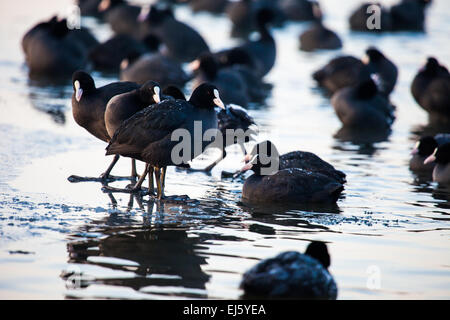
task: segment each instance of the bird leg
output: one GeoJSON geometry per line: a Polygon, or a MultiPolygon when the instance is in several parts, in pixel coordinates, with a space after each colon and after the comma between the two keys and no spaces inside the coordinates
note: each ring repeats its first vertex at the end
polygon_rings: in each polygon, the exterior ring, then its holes
{"type": "Polygon", "coordinates": [[[132,185],[133,186],[128,185],[127,188],[124,189],[112,187],[107,185],[103,186],[102,190],[105,192],[115,192],[132,193],[145,191],[141,189],[142,184],[146,177],[149,170],[150,165],[146,164],[144,172],[140,177],[136,184],[132,185]]]}
{"type": "Polygon", "coordinates": [[[129,177],[114,176],[110,174],[110,173],[120,157],[119,155],[115,155],[111,163],[108,167],[104,173],[103,173],[98,177],[84,177],[76,175],[72,175],[68,177],[68,180],[73,183],[82,182],[97,182],[106,183],[114,181],[123,180],[128,180],[131,178],[129,177]]]}

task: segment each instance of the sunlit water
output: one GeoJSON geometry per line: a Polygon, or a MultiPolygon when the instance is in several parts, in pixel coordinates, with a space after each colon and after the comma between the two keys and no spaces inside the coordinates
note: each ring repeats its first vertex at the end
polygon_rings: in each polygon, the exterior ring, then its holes
{"type": "MultiPolygon", "coordinates": [[[[377,35],[354,34],[348,30],[347,18],[358,1],[321,1],[326,17],[325,23],[339,33],[344,43],[344,50],[318,53],[303,53],[298,50],[298,36],[307,24],[290,24],[274,31],[278,53],[276,66],[266,79],[275,86],[265,106],[253,106],[250,112],[260,126],[260,139],[270,138],[282,153],[300,149],[314,152],[347,174],[346,189],[335,207],[293,209],[273,208],[249,208],[240,203],[242,180],[221,179],[221,170],[232,171],[242,167],[242,155],[237,148],[230,148],[229,155],[210,175],[168,170],[166,194],[186,194],[195,201],[184,204],[171,203],[155,204],[124,194],[106,195],[98,183],[69,183],[66,178],[72,174],[96,176],[104,170],[110,160],[104,157],[104,145],[75,124],[71,114],[71,86],[55,87],[30,83],[20,46],[20,38],[33,24],[58,12],[65,13],[70,1],[46,1],[1,1],[2,26],[0,33],[0,298],[114,298],[161,299],[201,298],[238,299],[242,293],[238,286],[243,272],[260,260],[286,250],[304,251],[310,240],[326,241],[332,258],[331,271],[339,287],[338,299],[375,299],[450,298],[450,265],[449,236],[450,192],[425,179],[420,179],[408,170],[409,151],[427,123],[426,113],[414,102],[409,90],[412,78],[427,56],[434,55],[446,65],[450,65],[449,35],[450,7],[447,0],[434,1],[428,13],[427,34],[408,33],[377,35]],[[355,143],[350,139],[334,137],[341,126],[327,98],[317,91],[310,74],[337,54],[352,54],[360,57],[368,45],[376,45],[397,64],[401,75],[391,99],[397,107],[397,118],[389,135],[374,143],[355,143]]],[[[197,27],[214,50],[238,43],[228,37],[229,23],[224,17],[213,17],[207,14],[192,15],[185,7],[175,11],[178,18],[197,27]]],[[[105,41],[111,33],[107,25],[99,25],[94,19],[83,19],[82,24],[93,28],[99,38],[105,41]]],[[[114,173],[121,176],[129,174],[129,159],[119,161],[114,173]]],[[[116,79],[93,73],[99,86],[116,79]]],[[[215,157],[193,163],[196,168],[206,164],[215,157]]],[[[112,185],[125,186],[123,180],[112,185]]]]}

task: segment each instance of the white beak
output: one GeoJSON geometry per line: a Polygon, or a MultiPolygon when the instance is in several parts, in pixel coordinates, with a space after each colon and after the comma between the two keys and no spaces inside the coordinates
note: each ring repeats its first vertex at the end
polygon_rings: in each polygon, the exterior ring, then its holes
{"type": "Polygon", "coordinates": [[[138,23],[139,22],[141,22],[145,21],[148,16],[150,10],[149,6],[143,6],[137,18],[138,23]]]}
{"type": "Polygon", "coordinates": [[[127,68],[129,64],[129,63],[128,59],[124,59],[120,64],[120,69],[123,70],[127,68]]]}
{"type": "Polygon", "coordinates": [[[98,9],[101,13],[102,12],[106,10],[110,7],[110,0],[103,0],[99,3],[98,8],[98,9]]]}
{"type": "Polygon", "coordinates": [[[437,151],[437,148],[436,148],[433,153],[433,154],[426,158],[424,162],[424,164],[426,164],[434,162],[436,159],[435,155],[437,151]]]}
{"type": "Polygon", "coordinates": [[[188,64],[188,69],[192,72],[197,70],[200,66],[200,62],[198,59],[188,64]]]}
{"type": "Polygon", "coordinates": [[[214,104],[219,107],[225,110],[226,109],[224,104],[220,98],[219,93],[217,89],[214,89],[214,93],[215,99],[213,99],[214,104]]]}
{"type": "Polygon", "coordinates": [[[154,91],[153,100],[156,102],[154,103],[159,103],[161,101],[160,94],[160,88],[158,87],[154,87],[154,91]]]}
{"type": "Polygon", "coordinates": [[[75,97],[77,102],[79,102],[81,99],[83,93],[83,89],[82,88],[78,88],[75,93],[75,97]]]}
{"type": "Polygon", "coordinates": [[[82,87],[81,89],[80,84],[78,80],[77,79],[74,83],[75,93],[75,98],[78,103],[81,99],[83,92],[82,87]]]}

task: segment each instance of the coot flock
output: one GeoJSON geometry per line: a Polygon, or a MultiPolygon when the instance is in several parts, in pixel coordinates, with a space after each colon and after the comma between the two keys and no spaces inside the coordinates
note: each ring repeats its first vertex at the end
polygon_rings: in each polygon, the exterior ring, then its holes
{"type": "MultiPolygon", "coordinates": [[[[336,50],[343,46],[342,39],[323,22],[324,13],[318,1],[298,0],[248,0],[156,1],[151,5],[138,6],[122,0],[78,0],[81,16],[91,16],[110,26],[114,36],[101,44],[87,28],[71,29],[64,18],[54,16],[35,25],[23,36],[22,46],[30,77],[70,80],[73,87],[72,110],[76,123],[97,138],[107,143],[106,155],[114,155],[113,162],[99,178],[105,189],[114,177],[109,174],[120,156],[131,158],[133,183],[122,191],[143,193],[142,185],[148,175],[149,186],[146,193],[157,201],[168,200],[164,193],[167,166],[190,167],[189,162],[210,147],[218,147],[226,156],[225,147],[237,143],[241,145],[252,142],[257,131],[250,129],[256,125],[246,108],[256,102],[263,102],[270,94],[272,84],[265,82],[265,76],[276,66],[277,44],[272,27],[281,27],[288,23],[309,22],[311,27],[299,36],[300,50],[311,52],[322,50],[336,50]],[[235,47],[212,51],[202,35],[186,21],[177,20],[176,8],[188,4],[194,13],[201,11],[229,18],[232,29],[230,35],[241,41],[235,47]],[[117,76],[118,81],[97,88],[90,71],[108,72],[117,76]],[[138,176],[135,160],[145,162],[145,171],[138,176]],[[180,147],[180,138],[189,140],[180,147]],[[200,142],[195,136],[200,133],[200,142]]],[[[396,109],[389,99],[397,83],[398,69],[382,48],[368,47],[364,57],[338,55],[311,75],[327,96],[344,128],[359,133],[370,131],[376,133],[388,131],[396,119],[396,109]]],[[[333,204],[339,200],[347,182],[345,174],[312,152],[294,151],[280,155],[272,141],[255,142],[252,152],[243,151],[245,164],[241,171],[244,178],[241,201],[246,204],[281,205],[307,203],[333,204]]],[[[304,253],[286,252],[261,262],[244,274],[241,286],[246,297],[337,299],[337,286],[328,270],[330,259],[326,244],[313,241],[304,253]]],[[[436,57],[429,57],[411,81],[411,93],[418,105],[428,113],[430,121],[450,126],[450,74],[444,63],[436,57]]],[[[380,15],[380,26],[374,29],[368,25],[370,4],[364,4],[349,15],[349,29],[358,32],[394,33],[399,31],[424,32],[426,12],[432,0],[402,0],[389,7],[377,5],[380,15]]],[[[411,152],[410,170],[429,172],[433,181],[442,184],[450,184],[450,136],[444,133],[434,136],[423,136],[411,152]]],[[[205,169],[210,172],[219,159],[205,169]]],[[[73,175],[71,181],[82,181],[73,175]]]]}

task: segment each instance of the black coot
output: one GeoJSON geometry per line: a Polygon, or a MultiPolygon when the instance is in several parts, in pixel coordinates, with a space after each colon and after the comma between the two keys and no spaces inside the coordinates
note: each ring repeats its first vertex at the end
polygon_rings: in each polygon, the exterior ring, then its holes
{"type": "Polygon", "coordinates": [[[386,98],[391,93],[395,86],[397,80],[398,72],[397,67],[385,56],[379,50],[374,47],[369,47],[366,51],[364,58],[360,60],[352,56],[343,56],[332,59],[329,63],[317,71],[313,73],[313,78],[318,82],[319,86],[323,87],[330,92],[333,93],[342,88],[355,85],[368,79],[371,74],[375,74],[379,81],[379,90],[386,98]]]}
{"type": "Polygon", "coordinates": [[[436,148],[432,155],[427,158],[424,163],[426,164],[434,162],[435,164],[433,171],[433,181],[437,182],[441,184],[450,184],[450,143],[446,143],[436,148]]]}
{"type": "Polygon", "coordinates": [[[429,113],[431,120],[435,118],[441,121],[450,119],[450,74],[444,66],[440,65],[436,58],[430,57],[427,61],[426,65],[422,68],[414,78],[411,87],[411,91],[414,98],[419,105],[429,113]]]}
{"type": "MultiPolygon", "coordinates": [[[[308,171],[320,173],[342,184],[346,183],[346,174],[340,170],[336,170],[333,166],[313,153],[304,151],[293,151],[279,156],[279,168],[280,170],[292,168],[297,168],[308,171]]],[[[252,159],[252,157],[260,153],[261,151],[275,149],[275,147],[271,141],[263,141],[254,146],[250,154],[245,157],[245,161],[248,162],[252,159]]]]}
{"type": "Polygon", "coordinates": [[[321,10],[318,5],[314,5],[314,14],[316,18],[315,22],[313,23],[311,27],[300,35],[300,49],[304,51],[311,51],[323,49],[338,49],[342,47],[342,42],[338,35],[334,32],[323,25],[322,18],[322,14],[321,10]]]}
{"type": "Polygon", "coordinates": [[[276,43],[267,26],[274,20],[274,12],[268,9],[262,8],[256,14],[256,20],[257,30],[259,34],[259,39],[252,41],[251,39],[239,47],[240,48],[248,53],[253,59],[256,65],[255,70],[258,76],[262,77],[268,73],[274,66],[276,58],[276,43]]]}
{"type": "Polygon", "coordinates": [[[242,77],[241,74],[230,68],[223,68],[219,69],[219,65],[214,56],[210,53],[203,53],[198,59],[191,64],[191,67],[195,74],[193,85],[194,89],[203,82],[209,82],[213,84],[218,88],[224,103],[228,104],[231,103],[240,105],[246,107],[249,101],[249,98],[247,94],[247,87],[245,81],[242,77]]]}
{"type": "Polygon", "coordinates": [[[98,45],[89,52],[89,58],[96,70],[112,72],[118,72],[120,68],[120,63],[132,53],[136,53],[143,54],[150,49],[143,43],[128,35],[121,34],[123,35],[116,35],[105,42],[98,45]]]}
{"type": "Polygon", "coordinates": [[[104,13],[103,17],[104,21],[108,23],[115,34],[121,34],[132,35],[139,26],[138,16],[141,12],[141,7],[134,5],[129,5],[126,1],[120,0],[101,0],[100,8],[104,13]]]}
{"type": "Polygon", "coordinates": [[[157,82],[164,87],[171,84],[182,87],[185,83],[191,79],[186,73],[179,62],[170,57],[158,52],[160,42],[157,37],[150,35],[146,37],[148,43],[151,37],[154,47],[151,53],[145,54],[138,52],[130,52],[127,57],[121,63],[120,80],[132,81],[141,84],[142,84],[149,80],[152,80],[157,82]]]}
{"type": "Polygon", "coordinates": [[[229,2],[229,0],[189,0],[189,5],[193,12],[203,12],[205,11],[210,13],[217,14],[223,13],[225,9],[229,2]]]}
{"type": "MultiPolygon", "coordinates": [[[[131,91],[140,87],[136,84],[131,82],[115,82],[96,89],[93,78],[89,74],[83,71],[76,71],[72,77],[72,82],[74,90],[72,97],[72,114],[77,124],[84,128],[90,133],[99,139],[108,142],[110,138],[105,125],[105,112],[106,106],[109,100],[116,95],[131,91]]],[[[118,156],[113,161],[112,165],[101,176],[102,179],[107,179],[111,170],[113,165],[118,161],[118,156]]]]}
{"type": "MultiPolygon", "coordinates": [[[[117,154],[147,162],[146,173],[151,167],[155,169],[159,199],[164,198],[164,184],[167,166],[186,164],[195,157],[202,153],[204,149],[212,141],[199,141],[208,129],[217,129],[217,118],[214,106],[224,107],[219,95],[217,88],[209,84],[205,83],[195,89],[188,101],[168,99],[144,109],[123,122],[112,138],[107,148],[106,155],[117,154]],[[182,138],[190,141],[177,141],[171,137],[176,129],[184,129],[190,136],[182,138]],[[201,137],[194,136],[194,128],[197,122],[201,122],[201,137]],[[175,159],[172,154],[175,147],[180,147],[180,143],[187,148],[173,152],[180,159],[175,159]]],[[[145,172],[132,190],[139,190],[146,176],[145,172]]]]}
{"type": "Polygon", "coordinates": [[[402,0],[400,3],[396,4],[391,7],[390,12],[392,19],[392,27],[393,31],[424,31],[425,27],[425,11],[432,0],[402,0]]]}
{"type": "Polygon", "coordinates": [[[373,47],[369,47],[366,51],[366,55],[362,58],[363,63],[367,66],[369,73],[377,75],[379,82],[379,90],[384,96],[388,97],[395,87],[398,75],[398,70],[394,63],[390,60],[381,52],[377,48],[373,47]]]}
{"type": "Polygon", "coordinates": [[[112,137],[117,129],[119,128],[123,121],[129,118],[136,113],[153,104],[161,102],[160,90],[161,91],[159,84],[153,81],[149,81],[140,86],[140,88],[117,95],[111,98],[107,104],[105,112],[105,125],[109,136],[112,137]]]}
{"type": "Polygon", "coordinates": [[[354,86],[343,88],[334,93],[331,99],[331,103],[339,119],[345,127],[357,128],[367,130],[377,130],[389,128],[395,118],[394,114],[395,108],[385,97],[380,94],[375,81],[370,78],[354,86]]]}
{"type": "Polygon", "coordinates": [[[304,254],[294,251],[283,252],[272,258],[266,259],[261,261],[245,273],[244,273],[240,287],[244,290],[244,296],[247,298],[273,298],[278,299],[282,298],[311,299],[324,299],[335,300],[337,297],[337,286],[334,279],[328,270],[331,260],[325,243],[314,241],[309,244],[304,254]]]}
{"type": "Polygon", "coordinates": [[[245,38],[253,31],[254,27],[254,23],[252,15],[253,11],[252,4],[253,0],[239,0],[241,1],[230,2],[226,9],[226,13],[232,24],[231,37],[240,37],[245,38]]]}
{"type": "Polygon", "coordinates": [[[319,86],[324,88],[331,93],[333,93],[342,88],[354,85],[360,81],[368,77],[368,73],[364,68],[363,62],[358,58],[351,56],[342,56],[331,59],[325,66],[313,73],[312,77],[317,82],[319,86]]]}
{"type": "Polygon", "coordinates": [[[218,63],[220,68],[231,68],[240,74],[247,87],[247,93],[251,101],[259,102],[264,100],[269,95],[272,85],[263,81],[262,79],[255,70],[255,63],[252,57],[246,51],[241,48],[232,48],[228,50],[223,50],[214,54],[218,63]]]}
{"type": "Polygon", "coordinates": [[[141,39],[149,34],[155,34],[165,45],[169,56],[181,62],[190,62],[196,59],[201,53],[209,51],[209,47],[201,35],[191,27],[175,18],[171,9],[161,9],[154,5],[150,7],[148,14],[143,19],[140,30],[139,30],[141,39]]]}
{"type": "Polygon", "coordinates": [[[350,29],[354,31],[369,32],[388,32],[392,30],[392,26],[393,22],[389,9],[379,4],[369,3],[363,3],[354,11],[349,18],[350,29]],[[379,21],[379,26],[373,25],[376,21],[374,19],[374,15],[379,9],[381,13],[379,21]],[[375,5],[378,9],[375,9],[375,5]]]}
{"type": "MultiPolygon", "coordinates": [[[[243,145],[245,143],[249,142],[252,137],[257,132],[250,127],[253,126],[257,126],[253,119],[244,108],[236,105],[227,105],[224,109],[220,108],[216,108],[218,121],[218,128],[222,136],[222,140],[223,144],[220,149],[222,153],[218,159],[203,169],[193,169],[189,167],[187,168],[191,171],[197,171],[210,172],[219,162],[225,158],[227,154],[225,148],[230,145],[235,144],[243,145]],[[243,130],[238,133],[237,130],[243,130]]],[[[184,95],[178,87],[174,86],[168,86],[162,91],[163,95],[162,99],[172,97],[172,98],[185,100],[184,95]]]]}
{"type": "Polygon", "coordinates": [[[317,15],[315,14],[315,10],[319,7],[319,3],[315,1],[305,0],[279,0],[278,2],[280,7],[282,11],[285,15],[288,20],[295,21],[313,21],[317,19],[317,15]]]}
{"type": "Polygon", "coordinates": [[[255,173],[246,179],[242,191],[242,202],[258,204],[256,203],[301,204],[314,203],[331,204],[335,203],[344,188],[342,184],[331,178],[321,173],[295,168],[279,169],[280,160],[278,152],[273,144],[266,144],[267,148],[259,149],[257,154],[242,168],[242,171],[251,170],[255,173]]]}
{"type": "Polygon", "coordinates": [[[412,156],[410,160],[409,165],[410,169],[414,171],[432,171],[434,167],[434,162],[430,162],[426,164],[423,162],[431,155],[432,155],[436,148],[446,143],[450,143],[450,134],[438,134],[434,136],[425,136],[420,138],[417,142],[414,148],[411,152],[412,156]]]}
{"type": "Polygon", "coordinates": [[[41,76],[50,76],[54,78],[69,76],[76,70],[83,67],[86,62],[87,49],[92,39],[88,39],[88,31],[78,32],[68,29],[66,20],[59,20],[54,16],[50,20],[36,25],[25,34],[22,40],[22,47],[24,51],[26,62],[29,68],[30,77],[41,76]]]}

